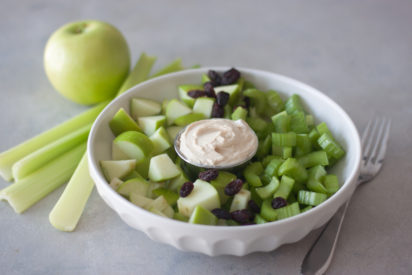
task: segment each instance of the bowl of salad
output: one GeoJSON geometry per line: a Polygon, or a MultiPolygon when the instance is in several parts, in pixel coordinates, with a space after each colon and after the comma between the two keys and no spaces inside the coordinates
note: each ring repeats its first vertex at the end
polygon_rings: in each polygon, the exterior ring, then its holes
{"type": "Polygon", "coordinates": [[[361,149],[359,135],[351,119],[342,108],[320,91],[296,80],[269,72],[244,68],[211,67],[183,71],[156,78],[135,86],[109,104],[97,118],[90,132],[88,143],[89,170],[100,196],[128,225],[143,232],[151,239],[171,245],[181,250],[203,253],[211,256],[222,255],[242,256],[256,251],[271,251],[284,244],[299,241],[311,231],[324,225],[355,190],[361,158],[361,149]]]}

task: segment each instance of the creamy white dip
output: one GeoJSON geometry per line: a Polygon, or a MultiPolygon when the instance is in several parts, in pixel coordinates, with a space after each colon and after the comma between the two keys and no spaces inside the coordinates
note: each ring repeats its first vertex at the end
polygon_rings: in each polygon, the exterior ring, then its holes
{"type": "Polygon", "coordinates": [[[180,145],[179,150],[190,163],[195,164],[209,166],[229,166],[239,164],[253,157],[256,152],[258,145],[258,139],[256,135],[246,122],[242,120],[216,119],[208,119],[194,122],[187,126],[181,135],[179,141],[180,145]]]}

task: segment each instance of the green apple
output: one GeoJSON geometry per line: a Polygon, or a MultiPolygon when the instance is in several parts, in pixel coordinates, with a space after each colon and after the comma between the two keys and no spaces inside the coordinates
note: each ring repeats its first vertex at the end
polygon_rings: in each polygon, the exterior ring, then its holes
{"type": "Polygon", "coordinates": [[[93,20],[85,20],[66,24],[54,32],[49,39],[46,45],[44,53],[44,67],[49,80],[57,91],[67,98],[79,104],[89,105],[113,98],[128,73],[130,65],[130,55],[127,43],[120,31],[113,26],[104,22],[93,20]]]}
{"type": "Polygon", "coordinates": [[[165,126],[166,121],[166,117],[163,115],[159,115],[155,116],[150,116],[142,117],[138,118],[138,122],[143,131],[147,136],[151,136],[156,130],[162,126],[165,126]]]}
{"type": "Polygon", "coordinates": [[[193,211],[188,222],[189,223],[195,224],[212,225],[216,225],[218,220],[216,216],[206,209],[200,205],[198,205],[193,211]]]}
{"type": "Polygon", "coordinates": [[[157,182],[167,180],[178,176],[181,172],[173,162],[168,155],[164,153],[153,157],[151,158],[150,163],[148,175],[149,179],[155,182],[157,182]]]}
{"type": "Polygon", "coordinates": [[[109,123],[109,127],[110,127],[114,135],[118,135],[126,131],[137,131],[141,132],[142,131],[140,127],[138,125],[126,111],[122,108],[119,109],[119,110],[114,116],[109,123]]]}
{"type": "Polygon", "coordinates": [[[129,197],[132,192],[142,195],[142,196],[146,195],[149,185],[147,181],[142,178],[133,178],[135,179],[131,179],[124,182],[118,187],[117,192],[122,195],[129,197]]]}
{"type": "Polygon", "coordinates": [[[176,119],[175,119],[174,123],[179,126],[185,126],[192,123],[193,122],[204,119],[206,118],[204,114],[202,113],[191,113],[181,116],[176,119]]]}
{"type": "Polygon", "coordinates": [[[154,147],[153,154],[153,155],[157,155],[164,152],[165,151],[169,148],[171,147],[171,143],[169,139],[169,136],[167,132],[164,127],[159,127],[149,138],[152,142],[154,147]]]}
{"type": "Polygon", "coordinates": [[[142,162],[145,158],[149,157],[153,150],[153,145],[149,138],[145,134],[135,131],[128,131],[122,133],[113,140],[112,147],[112,159],[115,160],[136,159],[137,164],[142,162]]]}
{"type": "Polygon", "coordinates": [[[232,212],[238,210],[246,209],[249,201],[251,197],[251,195],[250,191],[245,189],[241,189],[233,198],[230,208],[230,212],[232,212]]]}
{"type": "Polygon", "coordinates": [[[193,112],[196,113],[200,113],[204,114],[205,118],[210,118],[215,100],[214,98],[202,97],[196,99],[193,108],[193,112]]]}
{"type": "Polygon", "coordinates": [[[175,122],[176,119],[187,114],[192,113],[192,109],[191,109],[181,102],[176,99],[173,99],[168,102],[165,112],[166,117],[167,121],[167,124],[170,125],[175,122]]]}
{"type": "Polygon", "coordinates": [[[106,178],[109,182],[114,178],[118,178],[120,179],[125,176],[129,174],[131,171],[135,169],[136,164],[136,160],[135,159],[132,159],[128,160],[108,160],[100,161],[100,164],[102,168],[104,174],[106,178]]]}
{"type": "Polygon", "coordinates": [[[137,120],[139,117],[146,116],[151,116],[159,114],[161,111],[161,104],[153,100],[142,98],[134,98],[131,100],[130,107],[131,113],[133,118],[137,120]]]}

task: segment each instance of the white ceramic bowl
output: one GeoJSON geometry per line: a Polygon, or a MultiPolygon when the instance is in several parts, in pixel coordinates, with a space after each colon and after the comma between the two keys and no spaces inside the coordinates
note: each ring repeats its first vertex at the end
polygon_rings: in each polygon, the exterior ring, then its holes
{"type": "Polygon", "coordinates": [[[153,240],[169,244],[181,250],[198,252],[213,256],[226,254],[242,256],[252,252],[273,250],[284,244],[298,241],[314,229],[318,228],[327,222],[337,210],[351,195],[355,189],[359,171],[361,151],[360,140],[355,126],[347,114],[332,100],[314,88],[292,79],[272,73],[258,70],[239,68],[243,76],[262,90],[274,89],[286,97],[294,93],[299,94],[307,111],[314,115],[317,122],[325,121],[337,139],[346,150],[346,155],[334,168],[333,172],[337,174],[343,184],[339,191],[322,204],[302,214],[282,220],[259,225],[241,226],[216,226],[194,225],[159,216],[136,206],[115,192],[108,184],[99,166],[99,160],[109,160],[111,156],[111,144],[114,137],[110,130],[108,122],[121,107],[128,111],[131,98],[136,97],[141,97],[153,99],[160,101],[178,97],[177,86],[183,84],[200,83],[202,74],[211,69],[222,72],[229,68],[201,68],[174,73],[145,82],[132,88],[109,104],[97,118],[90,132],[88,143],[88,157],[90,174],[95,182],[99,194],[108,205],[119,214],[123,221],[132,227],[142,231],[153,240]]]}

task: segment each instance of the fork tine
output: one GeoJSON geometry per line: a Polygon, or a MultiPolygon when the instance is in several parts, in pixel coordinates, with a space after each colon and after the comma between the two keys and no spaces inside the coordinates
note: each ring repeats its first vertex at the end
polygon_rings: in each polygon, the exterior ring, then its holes
{"type": "Polygon", "coordinates": [[[366,144],[367,139],[368,141],[367,137],[369,137],[369,134],[370,130],[373,120],[369,120],[365,129],[363,132],[361,141],[362,147],[363,148],[365,148],[366,144]]]}
{"type": "Polygon", "coordinates": [[[381,144],[382,137],[384,133],[384,131],[386,124],[386,119],[383,118],[383,119],[378,120],[377,125],[377,131],[376,138],[373,144],[372,149],[369,156],[369,161],[372,161],[370,162],[375,163],[376,153],[377,155],[378,148],[380,148],[381,144]]]}
{"type": "Polygon", "coordinates": [[[370,154],[373,144],[375,144],[376,135],[378,130],[379,120],[380,119],[374,119],[370,121],[370,124],[368,128],[371,127],[368,131],[363,134],[362,139],[364,140],[363,147],[364,149],[363,156],[365,163],[370,160],[370,154]]]}
{"type": "Polygon", "coordinates": [[[381,146],[379,147],[379,151],[377,152],[377,156],[374,158],[376,159],[375,162],[382,162],[386,153],[387,146],[391,124],[391,120],[387,118],[385,127],[383,128],[384,130],[383,136],[381,142],[380,141],[381,146]]]}

